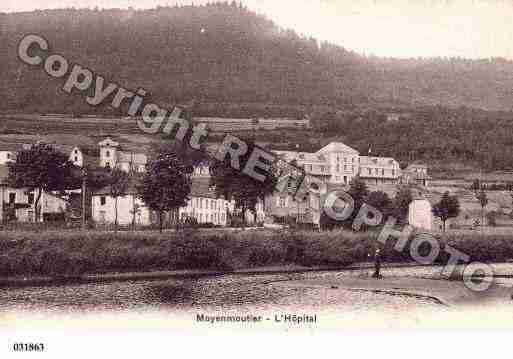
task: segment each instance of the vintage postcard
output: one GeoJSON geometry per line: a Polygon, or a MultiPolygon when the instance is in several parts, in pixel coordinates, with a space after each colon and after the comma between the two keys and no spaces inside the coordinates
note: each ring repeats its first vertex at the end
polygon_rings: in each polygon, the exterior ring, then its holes
{"type": "Polygon", "coordinates": [[[6,335],[5,357],[20,357],[26,353],[62,357],[64,343],[77,349],[72,333],[91,340],[78,351],[87,356],[117,352],[106,342],[110,336],[126,333],[123,356],[165,355],[167,342],[186,343],[191,336],[220,333],[272,335],[350,331],[397,330],[513,329],[513,2],[504,0],[245,0],[241,1],[115,0],[1,0],[0,19],[0,331],[6,335]],[[136,330],[162,338],[149,352],[138,351],[144,341],[130,338],[136,330]]]}

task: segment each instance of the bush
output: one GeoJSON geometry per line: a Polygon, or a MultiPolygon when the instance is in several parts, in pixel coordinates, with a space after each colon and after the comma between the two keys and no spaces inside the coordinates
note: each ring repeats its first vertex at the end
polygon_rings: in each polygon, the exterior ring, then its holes
{"type": "MultiPolygon", "coordinates": [[[[86,273],[191,269],[204,269],[225,271],[266,266],[290,265],[315,266],[344,266],[370,260],[374,250],[379,231],[357,232],[338,230],[329,232],[269,230],[225,231],[186,229],[177,233],[138,232],[58,231],[36,232],[0,231],[0,276],[33,275],[61,277],[76,276],[86,273]]],[[[507,261],[513,258],[513,238],[507,234],[489,234],[477,232],[470,234],[446,234],[439,238],[442,250],[437,262],[446,263],[448,256],[443,249],[444,245],[449,245],[470,256],[472,261],[493,262],[507,261]]],[[[402,252],[398,252],[393,248],[396,240],[390,239],[382,250],[383,262],[412,262],[409,252],[411,237],[402,252]]],[[[420,248],[421,252],[429,250],[429,246],[420,248]]]]}

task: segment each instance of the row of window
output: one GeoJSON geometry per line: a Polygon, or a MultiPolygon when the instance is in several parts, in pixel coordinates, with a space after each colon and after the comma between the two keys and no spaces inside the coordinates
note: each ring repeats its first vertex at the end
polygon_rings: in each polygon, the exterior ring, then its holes
{"type": "MultiPolygon", "coordinates": [[[[379,176],[381,173],[381,176],[385,176],[385,169],[380,169],[376,168],[372,169],[373,168],[367,168],[366,174],[368,175],[372,175],[379,176]]],[[[395,176],[396,171],[393,169],[391,171],[391,175],[394,176],[395,176]]],[[[361,170],[362,172],[366,169],[362,168],[361,170]]]]}
{"type": "MultiPolygon", "coordinates": [[[[343,157],[343,162],[347,162],[346,163],[348,162],[348,158],[347,157],[343,157]]],[[[341,163],[340,158],[338,155],[336,159],[338,164],[340,161],[341,163]]],[[[353,156],[351,159],[352,164],[353,163],[355,162],[355,158],[353,156]]],[[[360,162],[360,158],[358,158],[358,162],[360,162]]]]}
{"type": "MultiPolygon", "coordinates": [[[[12,192],[8,194],[10,195],[9,196],[8,203],[11,204],[17,203],[16,202],[16,193],[12,192]]],[[[27,196],[27,203],[30,204],[34,204],[34,193],[28,193],[27,196]]]]}
{"type": "MultiPolygon", "coordinates": [[[[341,166],[342,165],[338,164],[336,166],[336,172],[341,172],[341,166]]],[[[344,165],[343,167],[345,172],[347,172],[349,170],[348,165],[344,165]]],[[[351,165],[351,172],[353,173],[355,172],[355,168],[354,165],[351,165]]]]}
{"type": "MultiPolygon", "coordinates": [[[[223,205],[223,200],[219,199],[195,198],[194,198],[187,203],[187,208],[209,209],[214,210],[224,210],[225,208],[223,205]]],[[[100,200],[100,205],[103,206],[106,204],[106,197],[101,195],[100,200]]]]}
{"type": "MultiPolygon", "coordinates": [[[[215,224],[224,223],[226,218],[226,214],[223,212],[219,213],[215,213],[209,214],[198,213],[194,214],[191,215],[198,221],[198,223],[206,223],[210,222],[215,224]]],[[[182,213],[181,218],[182,216],[182,220],[184,220],[188,217],[189,217],[192,216],[188,214],[186,213],[182,213]]]]}
{"type": "Polygon", "coordinates": [[[187,208],[209,209],[214,210],[224,210],[225,208],[223,205],[223,200],[219,199],[215,199],[199,198],[195,197],[188,201],[187,206],[187,208]]]}
{"type": "MultiPolygon", "coordinates": [[[[319,171],[322,172],[327,172],[327,170],[328,166],[320,165],[316,165],[317,169],[321,170],[319,171]]],[[[309,164],[305,165],[305,170],[308,172],[312,172],[314,169],[314,165],[309,164]]]]}

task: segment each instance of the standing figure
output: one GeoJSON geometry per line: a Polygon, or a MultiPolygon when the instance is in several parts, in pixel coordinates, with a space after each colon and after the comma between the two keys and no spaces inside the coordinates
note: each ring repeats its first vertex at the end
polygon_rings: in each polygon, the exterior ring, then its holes
{"type": "Polygon", "coordinates": [[[374,258],[374,266],[375,270],[372,276],[374,278],[381,279],[383,278],[381,274],[380,275],[381,262],[381,258],[380,249],[378,248],[376,248],[374,258]]]}

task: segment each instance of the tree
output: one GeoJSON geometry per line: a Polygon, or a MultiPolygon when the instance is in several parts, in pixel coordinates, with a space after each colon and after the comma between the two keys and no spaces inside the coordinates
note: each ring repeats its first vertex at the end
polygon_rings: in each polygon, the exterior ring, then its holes
{"type": "MultiPolygon", "coordinates": [[[[256,206],[259,200],[263,202],[266,196],[272,194],[275,190],[277,179],[273,171],[268,171],[263,182],[248,175],[239,170],[232,168],[230,164],[230,158],[226,158],[224,162],[216,161],[210,167],[210,175],[211,173],[210,184],[215,190],[217,196],[222,197],[229,201],[233,199],[237,208],[241,211],[243,227],[246,223],[245,216],[248,210],[253,212],[256,216],[256,206]]],[[[251,153],[256,147],[254,143],[250,141],[245,141],[249,148],[245,155],[240,157],[241,168],[243,168],[251,153]]]]}
{"type": "Polygon", "coordinates": [[[488,204],[488,200],[486,192],[485,193],[484,189],[481,189],[480,191],[476,193],[476,197],[480,204],[481,208],[481,222],[483,226],[484,224],[484,210],[487,204],[488,204]]]}
{"type": "Polygon", "coordinates": [[[379,210],[383,214],[383,218],[386,218],[390,210],[392,202],[386,192],[380,191],[372,191],[367,197],[365,203],[379,210]]]}
{"type": "Polygon", "coordinates": [[[434,205],[432,210],[434,216],[439,218],[442,222],[443,226],[444,233],[446,229],[446,221],[451,218],[454,218],[458,216],[460,211],[460,205],[457,196],[451,196],[448,191],[443,194],[441,199],[438,203],[434,205]]]}
{"type": "Polygon", "coordinates": [[[37,190],[37,195],[34,201],[34,206],[35,220],[40,222],[41,218],[40,207],[39,203],[43,192],[58,191],[63,191],[70,182],[73,177],[73,173],[74,165],[69,161],[67,156],[50,145],[43,143],[39,143],[19,152],[16,158],[16,161],[8,163],[9,173],[7,180],[8,184],[16,188],[25,188],[29,191],[37,190]]]}
{"type": "Polygon", "coordinates": [[[116,168],[111,171],[110,176],[109,183],[109,187],[110,197],[114,198],[115,204],[115,231],[119,230],[118,229],[118,198],[126,194],[128,190],[129,186],[130,180],[128,173],[116,168]]]}
{"type": "Polygon", "coordinates": [[[405,223],[408,217],[409,206],[413,199],[413,196],[410,189],[406,187],[401,187],[397,193],[393,201],[393,205],[392,214],[400,223],[405,223]]]}
{"type": "Polygon", "coordinates": [[[162,233],[163,225],[163,216],[164,212],[176,210],[185,205],[189,199],[189,195],[191,190],[191,181],[190,176],[192,172],[192,168],[184,164],[173,152],[159,152],[150,161],[147,165],[147,169],[140,182],[137,187],[138,196],[148,207],[158,213],[159,221],[159,229],[162,233]]]}
{"type": "Polygon", "coordinates": [[[479,179],[475,179],[472,184],[470,189],[473,191],[478,191],[482,188],[481,187],[479,179]]]}
{"type": "MultiPolygon", "coordinates": [[[[332,218],[323,210],[320,215],[320,224],[321,228],[330,229],[341,226],[348,228],[352,228],[352,225],[361,207],[365,203],[369,193],[367,186],[364,181],[357,177],[355,177],[350,183],[350,187],[347,192],[352,198],[354,203],[354,207],[352,212],[350,216],[346,219],[342,221],[337,220],[332,218]]],[[[336,203],[335,204],[335,208],[337,208],[336,203]]]]}
{"type": "Polygon", "coordinates": [[[498,212],[496,211],[491,211],[486,214],[486,216],[488,225],[493,227],[497,226],[497,220],[498,212]]]}

